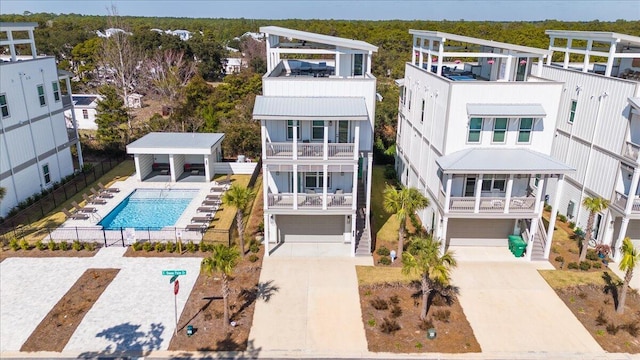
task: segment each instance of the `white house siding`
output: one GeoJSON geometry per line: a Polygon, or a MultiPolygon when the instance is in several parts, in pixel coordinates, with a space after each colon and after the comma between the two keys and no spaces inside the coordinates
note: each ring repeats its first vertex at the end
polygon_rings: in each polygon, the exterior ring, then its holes
{"type": "Polygon", "coordinates": [[[288,242],[305,242],[340,243],[344,242],[344,232],[350,232],[350,226],[348,231],[345,226],[345,216],[339,215],[308,216],[302,215],[276,215],[276,223],[281,241],[288,242]]]}
{"type": "Polygon", "coordinates": [[[154,156],[150,154],[135,154],[134,157],[135,161],[138,163],[136,167],[140,172],[138,179],[140,181],[152,172],[152,168],[154,161],[154,156]]]}
{"type": "Polygon", "coordinates": [[[507,246],[508,235],[513,233],[515,222],[513,219],[450,219],[447,234],[447,238],[449,246],[507,246]]]}

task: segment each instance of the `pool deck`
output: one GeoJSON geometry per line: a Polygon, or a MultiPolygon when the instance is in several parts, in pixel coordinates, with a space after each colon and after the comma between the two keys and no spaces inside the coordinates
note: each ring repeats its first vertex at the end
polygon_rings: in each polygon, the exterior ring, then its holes
{"type": "Polygon", "coordinates": [[[149,181],[139,182],[133,175],[125,180],[116,182],[110,187],[121,189],[116,193],[112,193],[113,198],[105,198],[106,204],[102,205],[92,204],[86,205],[97,209],[92,213],[88,213],[89,218],[85,220],[68,219],[57,229],[51,232],[50,236],[46,240],[52,239],[56,241],[74,239],[79,237],[86,241],[92,240],[110,242],[120,241],[124,235],[118,230],[108,230],[103,232],[102,227],[98,223],[133,192],[138,189],[176,190],[180,189],[199,190],[194,198],[189,204],[173,226],[168,227],[161,231],[139,231],[135,234],[137,239],[141,238],[155,240],[175,240],[177,234],[184,240],[201,241],[202,233],[198,231],[183,231],[187,226],[192,224],[191,218],[204,215],[197,212],[197,208],[201,206],[202,201],[209,195],[213,182],[174,182],[176,183],[149,181]]]}

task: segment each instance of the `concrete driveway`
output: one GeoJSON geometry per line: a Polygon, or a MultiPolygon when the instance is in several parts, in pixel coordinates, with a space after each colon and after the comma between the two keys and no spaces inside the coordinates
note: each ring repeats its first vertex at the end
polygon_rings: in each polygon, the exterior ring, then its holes
{"type": "Polygon", "coordinates": [[[269,257],[264,260],[260,278],[261,283],[273,281],[272,285],[279,288],[268,302],[261,300],[257,302],[249,341],[253,340],[254,348],[261,349],[261,354],[273,353],[295,355],[341,354],[341,356],[349,354],[359,357],[367,352],[367,345],[360,307],[355,265],[372,265],[371,257],[361,258],[329,257],[269,257]]]}
{"type": "Polygon", "coordinates": [[[577,353],[604,354],[603,350],[539,274],[536,268],[548,263],[529,263],[521,261],[497,261],[493,262],[473,261],[460,261],[453,273],[453,283],[460,288],[460,302],[484,353],[526,352],[577,353]]]}

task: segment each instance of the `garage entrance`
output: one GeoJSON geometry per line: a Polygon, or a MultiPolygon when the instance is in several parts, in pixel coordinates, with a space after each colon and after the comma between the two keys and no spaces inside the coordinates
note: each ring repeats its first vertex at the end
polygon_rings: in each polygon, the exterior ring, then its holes
{"type": "Polygon", "coordinates": [[[449,219],[449,223],[447,231],[447,241],[449,246],[508,246],[507,236],[513,234],[515,223],[515,219],[449,219]]]}
{"type": "Polygon", "coordinates": [[[317,216],[305,215],[295,216],[297,215],[277,215],[276,218],[279,240],[288,243],[343,243],[345,238],[345,216],[341,215],[321,215],[317,216]]]}

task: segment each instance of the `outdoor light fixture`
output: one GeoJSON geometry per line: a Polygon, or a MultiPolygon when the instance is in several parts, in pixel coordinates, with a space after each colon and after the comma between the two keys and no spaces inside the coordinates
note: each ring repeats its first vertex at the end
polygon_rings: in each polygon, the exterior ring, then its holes
{"type": "Polygon", "coordinates": [[[494,64],[494,60],[492,59],[490,59],[486,62],[491,65],[494,64]]]}
{"type": "Polygon", "coordinates": [[[192,325],[188,325],[186,328],[186,332],[187,336],[191,337],[194,333],[194,329],[192,325]]]}
{"type": "Polygon", "coordinates": [[[431,340],[435,339],[437,335],[436,329],[434,328],[429,328],[427,331],[427,338],[431,340]]]}
{"type": "Polygon", "coordinates": [[[350,224],[351,222],[351,216],[347,216],[347,224],[350,224]]]}

